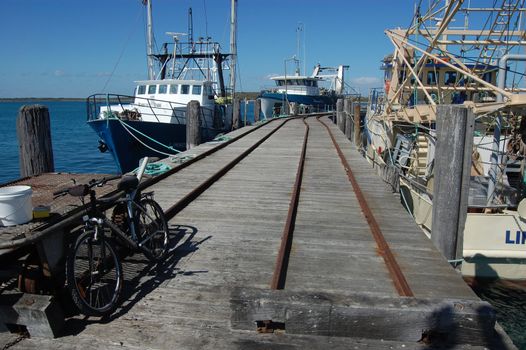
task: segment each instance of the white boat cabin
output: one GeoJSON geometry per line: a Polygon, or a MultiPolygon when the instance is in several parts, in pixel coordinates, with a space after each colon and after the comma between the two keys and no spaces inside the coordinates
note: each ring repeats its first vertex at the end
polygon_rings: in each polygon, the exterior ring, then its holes
{"type": "Polygon", "coordinates": [[[134,102],[129,104],[122,104],[122,103],[100,107],[99,119],[105,119],[111,116],[117,116],[121,119],[128,120],[137,120],[151,122],[182,124],[186,122],[185,112],[188,103],[194,100],[199,102],[202,108],[205,119],[204,123],[212,125],[212,119],[215,108],[215,96],[213,86],[213,82],[209,81],[165,79],[166,80],[152,80],[138,81],[135,89],[134,102]]]}
{"type": "Polygon", "coordinates": [[[148,103],[157,102],[157,103],[168,102],[182,106],[186,106],[190,101],[195,100],[199,102],[201,106],[213,107],[215,96],[211,81],[185,80],[166,79],[164,80],[154,80],[138,81],[135,91],[135,105],[148,105],[148,103]],[[157,100],[155,101],[149,101],[150,100],[157,100]]]}
{"type": "Polygon", "coordinates": [[[299,95],[316,96],[320,94],[319,90],[318,83],[321,79],[317,77],[307,76],[279,76],[270,78],[275,82],[277,87],[275,91],[278,93],[283,93],[299,95]]]}

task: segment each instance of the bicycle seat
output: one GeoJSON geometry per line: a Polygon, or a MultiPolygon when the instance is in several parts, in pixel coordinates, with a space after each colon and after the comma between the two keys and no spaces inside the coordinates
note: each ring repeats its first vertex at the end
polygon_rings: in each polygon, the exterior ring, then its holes
{"type": "Polygon", "coordinates": [[[123,176],[119,183],[118,184],[118,189],[125,192],[130,192],[134,190],[138,187],[139,181],[137,177],[128,175],[129,176],[123,176]]]}

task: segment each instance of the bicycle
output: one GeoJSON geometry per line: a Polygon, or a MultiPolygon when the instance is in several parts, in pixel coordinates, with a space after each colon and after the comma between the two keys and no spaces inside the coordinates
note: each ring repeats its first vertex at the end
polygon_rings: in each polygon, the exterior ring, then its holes
{"type": "Polygon", "coordinates": [[[141,251],[150,261],[159,262],[166,254],[168,242],[168,227],[166,219],[160,206],[153,198],[153,192],[141,194],[138,187],[148,161],[146,156],[142,162],[136,176],[123,176],[117,186],[119,191],[116,195],[106,198],[97,199],[94,186],[102,187],[109,181],[121,178],[117,176],[92,181],[55,192],[56,197],[68,194],[80,198],[84,206],[84,198],[89,195],[89,205],[83,218],[84,224],[83,231],[78,237],[70,250],[66,260],[66,280],[72,296],[73,301],[82,313],[88,316],[106,316],[111,314],[118,306],[123,283],[123,275],[122,266],[116,244],[135,251],[141,251]],[[107,205],[116,203],[114,211],[122,216],[119,225],[108,219],[100,209],[98,205],[107,205]]]}

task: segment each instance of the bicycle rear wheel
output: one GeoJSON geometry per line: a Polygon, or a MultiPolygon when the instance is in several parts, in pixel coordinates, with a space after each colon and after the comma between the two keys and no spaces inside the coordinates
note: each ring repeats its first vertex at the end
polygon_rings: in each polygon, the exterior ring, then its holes
{"type": "Polygon", "coordinates": [[[118,304],[123,282],[122,266],[113,245],[110,240],[101,235],[96,239],[94,230],[89,230],[79,236],[71,252],[68,256],[66,269],[67,281],[74,302],[83,314],[90,316],[105,316],[110,314],[114,311],[118,304]]]}
{"type": "Polygon", "coordinates": [[[166,254],[168,243],[168,225],[164,213],[158,203],[150,198],[144,198],[139,203],[142,210],[139,210],[139,219],[140,245],[146,248],[150,259],[156,261],[160,261],[166,254]]]}

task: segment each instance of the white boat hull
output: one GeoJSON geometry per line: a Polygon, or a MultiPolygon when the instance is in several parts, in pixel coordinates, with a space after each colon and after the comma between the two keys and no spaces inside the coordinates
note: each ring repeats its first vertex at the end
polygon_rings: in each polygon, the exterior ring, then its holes
{"type": "MultiPolygon", "coordinates": [[[[481,213],[467,213],[463,242],[463,260],[461,269],[463,277],[489,278],[498,278],[521,281],[526,281],[526,224],[515,211],[505,211],[501,214],[481,213]]],[[[429,235],[432,227],[432,204],[430,200],[413,189],[405,182],[401,180],[400,187],[403,194],[416,223],[429,235]]]]}

